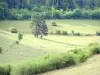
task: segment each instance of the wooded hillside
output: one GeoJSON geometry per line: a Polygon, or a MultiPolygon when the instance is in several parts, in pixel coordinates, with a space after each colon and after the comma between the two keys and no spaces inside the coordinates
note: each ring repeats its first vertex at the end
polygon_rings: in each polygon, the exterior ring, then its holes
{"type": "Polygon", "coordinates": [[[43,15],[45,19],[100,19],[100,0],[0,0],[0,20],[8,19],[13,20],[27,20],[31,19],[32,14],[39,12],[39,13],[43,15]]]}
{"type": "Polygon", "coordinates": [[[41,6],[41,5],[46,6],[53,6],[59,9],[69,9],[82,8],[88,8],[93,9],[97,7],[100,7],[100,0],[0,0],[0,1],[5,2],[7,3],[9,8],[23,8],[28,7],[32,5],[36,5],[41,6]]]}

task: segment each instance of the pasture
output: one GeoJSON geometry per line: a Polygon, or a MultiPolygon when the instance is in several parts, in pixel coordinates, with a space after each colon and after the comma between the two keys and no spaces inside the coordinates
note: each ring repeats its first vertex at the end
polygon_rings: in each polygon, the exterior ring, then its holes
{"type": "MultiPolygon", "coordinates": [[[[71,36],[55,35],[49,35],[45,37],[42,38],[44,39],[37,38],[36,39],[32,33],[31,35],[31,31],[30,26],[31,21],[0,21],[0,47],[4,48],[3,49],[3,54],[0,54],[0,63],[4,64],[5,63],[16,63],[20,61],[29,60],[43,55],[47,53],[56,52],[66,52],[71,49],[78,48],[82,48],[90,43],[100,43],[100,37],[95,35],[93,36],[71,36]],[[12,34],[9,29],[12,27],[16,27],[18,30],[18,32],[23,34],[24,35],[22,40],[21,41],[19,45],[16,45],[15,42],[17,39],[17,34],[12,34]]],[[[74,30],[75,32],[79,32],[84,34],[95,34],[97,33],[95,32],[100,30],[100,20],[47,20],[48,30],[49,28],[49,33],[51,32],[55,32],[57,30],[64,30],[71,34],[71,31],[74,30]],[[58,26],[52,26],[51,24],[52,22],[56,22],[58,26]]]]}

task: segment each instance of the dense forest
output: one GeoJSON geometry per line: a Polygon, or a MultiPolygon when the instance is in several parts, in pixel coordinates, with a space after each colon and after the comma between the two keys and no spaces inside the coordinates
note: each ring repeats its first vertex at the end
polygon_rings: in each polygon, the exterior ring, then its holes
{"type": "Polygon", "coordinates": [[[30,19],[32,14],[34,15],[34,13],[39,12],[45,17],[43,18],[50,19],[74,19],[72,18],[77,19],[100,19],[100,0],[0,0],[0,18],[1,20],[6,19],[17,20],[21,20],[30,19]]]}

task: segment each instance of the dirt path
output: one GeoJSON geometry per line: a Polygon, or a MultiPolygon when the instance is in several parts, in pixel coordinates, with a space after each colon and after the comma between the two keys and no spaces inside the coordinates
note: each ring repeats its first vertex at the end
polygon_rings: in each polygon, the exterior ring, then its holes
{"type": "Polygon", "coordinates": [[[59,70],[57,70],[45,73],[39,75],[100,75],[100,55],[95,55],[97,56],[94,56],[90,58],[89,59],[88,61],[77,66],[72,67],[59,70]]]}

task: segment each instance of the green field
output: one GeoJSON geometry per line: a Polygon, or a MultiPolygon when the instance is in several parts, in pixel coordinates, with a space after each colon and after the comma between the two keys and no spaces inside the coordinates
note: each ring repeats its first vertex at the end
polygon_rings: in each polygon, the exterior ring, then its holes
{"type": "MultiPolygon", "coordinates": [[[[52,35],[47,35],[49,36],[42,38],[44,39],[38,39],[34,37],[31,33],[31,31],[29,27],[31,22],[32,21],[0,21],[0,45],[3,49],[3,54],[0,54],[0,63],[6,63],[19,62],[19,60],[25,61],[23,60],[29,60],[40,56],[47,53],[52,52],[65,52],[71,49],[77,48],[81,48],[89,44],[90,43],[96,43],[94,42],[100,43],[100,37],[98,36],[68,36],[52,35]],[[21,34],[22,32],[24,36],[22,41],[21,41],[19,45],[16,45],[15,42],[17,39],[17,34],[11,34],[9,29],[12,27],[16,27],[21,34]]],[[[100,20],[47,20],[47,24],[49,28],[49,32],[57,30],[64,30],[69,32],[67,33],[71,33],[72,30],[75,30],[73,31],[87,34],[95,34],[97,30],[98,32],[100,29],[100,20]],[[56,22],[58,26],[56,27],[52,26],[51,24],[52,22],[56,22]]]]}

